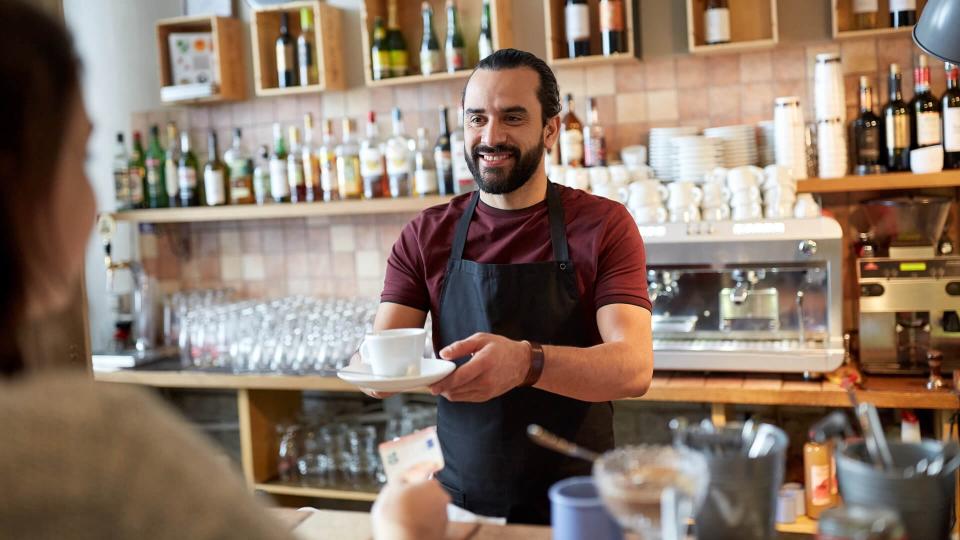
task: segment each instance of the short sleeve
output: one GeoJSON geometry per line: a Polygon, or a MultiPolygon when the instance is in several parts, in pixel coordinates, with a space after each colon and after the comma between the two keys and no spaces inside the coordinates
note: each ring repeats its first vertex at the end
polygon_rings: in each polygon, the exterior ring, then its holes
{"type": "Polygon", "coordinates": [[[419,233],[422,223],[422,214],[405,226],[400,236],[394,245],[388,258],[383,289],[380,301],[400,304],[424,311],[430,311],[430,297],[426,279],[426,273],[423,255],[419,240],[419,233]]]}
{"type": "Polygon", "coordinates": [[[615,211],[611,212],[608,222],[600,242],[595,290],[595,309],[605,305],[619,303],[636,305],[652,311],[652,304],[649,299],[647,286],[644,244],[635,221],[624,206],[617,204],[615,211]]]}

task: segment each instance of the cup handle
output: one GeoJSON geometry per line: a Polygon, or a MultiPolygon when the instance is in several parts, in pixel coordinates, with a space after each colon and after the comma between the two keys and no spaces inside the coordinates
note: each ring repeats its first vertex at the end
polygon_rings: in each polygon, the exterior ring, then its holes
{"type": "Polygon", "coordinates": [[[699,187],[694,187],[693,190],[695,202],[694,204],[695,206],[699,206],[702,202],[703,198],[703,192],[701,188],[699,187]]]}
{"type": "Polygon", "coordinates": [[[660,196],[661,200],[665,201],[669,199],[669,191],[665,185],[661,183],[660,182],[658,189],[660,196]]]}
{"type": "Polygon", "coordinates": [[[721,192],[724,203],[729,203],[729,202],[731,198],[732,194],[728,187],[724,186],[721,186],[721,192]]]}
{"type": "Polygon", "coordinates": [[[667,210],[663,207],[661,206],[657,208],[657,222],[660,223],[664,223],[667,219],[668,215],[667,210]]]}
{"type": "Polygon", "coordinates": [[[370,363],[367,359],[368,357],[367,350],[367,342],[363,341],[361,344],[359,349],[361,358],[361,363],[369,364],[370,363]]]}

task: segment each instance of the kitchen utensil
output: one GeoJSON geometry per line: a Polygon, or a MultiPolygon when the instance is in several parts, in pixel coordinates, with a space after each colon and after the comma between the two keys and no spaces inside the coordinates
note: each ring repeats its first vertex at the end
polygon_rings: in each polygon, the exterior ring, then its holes
{"type": "Polygon", "coordinates": [[[593,462],[599,458],[600,454],[590,450],[583,448],[548,431],[536,424],[530,424],[527,429],[527,433],[532,441],[544,447],[555,451],[567,456],[581,459],[593,462]]]}
{"type": "Polygon", "coordinates": [[[885,435],[877,413],[876,407],[870,403],[859,403],[856,408],[857,418],[859,419],[865,442],[869,453],[875,465],[884,470],[890,470],[893,466],[893,461],[885,435]]]}

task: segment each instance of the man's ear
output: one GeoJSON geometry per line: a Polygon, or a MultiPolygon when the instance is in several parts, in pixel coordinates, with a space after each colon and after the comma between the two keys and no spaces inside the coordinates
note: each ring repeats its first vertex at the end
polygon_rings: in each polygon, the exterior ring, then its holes
{"type": "Polygon", "coordinates": [[[558,114],[548,120],[544,128],[544,144],[546,148],[553,148],[559,136],[560,130],[560,118],[558,114]]]}

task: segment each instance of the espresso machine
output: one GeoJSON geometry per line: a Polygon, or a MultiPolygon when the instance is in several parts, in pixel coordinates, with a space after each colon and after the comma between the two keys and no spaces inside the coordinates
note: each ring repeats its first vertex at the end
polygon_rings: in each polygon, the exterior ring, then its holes
{"type": "Polygon", "coordinates": [[[843,361],[841,256],[843,243],[841,226],[829,217],[799,219],[681,223],[670,223],[640,227],[647,250],[648,288],[653,307],[654,367],[659,370],[670,370],[820,374],[836,369],[843,361]]]}
{"type": "Polygon", "coordinates": [[[960,256],[940,256],[936,247],[953,202],[950,198],[925,196],[873,200],[862,203],[862,210],[869,223],[875,244],[873,257],[858,258],[860,360],[862,371],[878,374],[925,374],[928,369],[928,351],[942,352],[944,372],[960,369],[960,256]]]}

